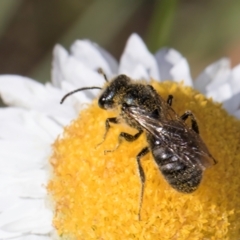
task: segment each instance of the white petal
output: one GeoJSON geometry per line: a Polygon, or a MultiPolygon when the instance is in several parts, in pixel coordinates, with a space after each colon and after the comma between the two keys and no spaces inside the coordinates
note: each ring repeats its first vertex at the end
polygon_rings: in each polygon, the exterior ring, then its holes
{"type": "Polygon", "coordinates": [[[194,87],[198,90],[204,94],[205,94],[209,91],[215,91],[213,90],[223,84],[229,79],[231,70],[230,69],[230,63],[229,59],[225,58],[223,58],[218,61],[208,66],[197,78],[194,82],[194,87]]]}
{"type": "Polygon", "coordinates": [[[0,186],[0,201],[3,205],[0,205],[0,211],[4,210],[3,206],[5,204],[5,200],[9,197],[9,199],[13,197],[13,200],[15,197],[30,198],[41,198],[43,199],[46,195],[46,190],[45,186],[46,186],[48,180],[46,170],[42,170],[38,169],[40,170],[34,170],[22,172],[21,174],[17,174],[17,173],[13,175],[0,174],[0,181],[1,179],[0,186]]]}
{"type": "Polygon", "coordinates": [[[236,66],[232,69],[231,73],[231,77],[229,81],[229,83],[231,87],[233,94],[236,94],[240,92],[240,64],[236,66]]]}
{"type": "MultiPolygon", "coordinates": [[[[93,86],[102,87],[105,82],[104,77],[96,71],[92,71],[91,69],[87,67],[74,57],[72,56],[61,54],[62,51],[65,51],[61,46],[57,45],[54,50],[54,62],[57,63],[52,65],[56,67],[53,70],[53,72],[61,72],[61,77],[62,77],[60,86],[64,89],[66,93],[73,90],[84,87],[91,87],[93,86]]],[[[79,111],[79,103],[84,107],[84,105],[91,102],[93,98],[94,98],[99,94],[99,90],[89,90],[87,91],[82,91],[73,95],[69,97],[66,101],[70,103],[69,100],[71,98],[79,100],[79,102],[77,105],[77,109],[75,104],[72,105],[75,110],[79,111]]],[[[67,104],[68,108],[69,108],[71,104],[67,104]]],[[[58,117],[64,120],[64,117],[58,117]]]]}
{"type": "MultiPolygon", "coordinates": [[[[133,78],[134,77],[136,76],[136,69],[138,69],[140,64],[149,74],[148,74],[150,78],[157,79],[155,80],[160,79],[160,72],[159,72],[156,60],[154,57],[148,50],[142,39],[136,34],[132,34],[128,40],[123,54],[120,59],[119,74],[125,74],[133,78]]],[[[142,72],[140,72],[138,79],[142,79],[142,72]]]]}
{"type": "Polygon", "coordinates": [[[97,86],[101,87],[104,83],[105,81],[102,75],[96,72],[98,71],[93,71],[87,67],[73,56],[66,54],[66,50],[62,47],[60,45],[56,45],[54,49],[54,55],[53,64],[52,75],[54,80],[57,74],[60,80],[58,81],[67,81],[74,84],[76,88],[86,87],[97,86]]]}
{"type": "Polygon", "coordinates": [[[23,217],[19,219],[9,223],[2,226],[2,230],[4,231],[11,232],[21,232],[26,233],[45,234],[50,233],[52,229],[51,224],[52,218],[52,214],[49,210],[45,209],[39,209],[39,210],[30,215],[30,214],[23,217]]]}
{"type": "Polygon", "coordinates": [[[61,86],[61,82],[65,79],[64,72],[65,71],[61,71],[63,65],[64,67],[65,63],[66,62],[67,62],[68,57],[68,53],[60,44],[56,44],[53,50],[52,71],[51,69],[51,80],[53,84],[55,87],[59,87],[61,86]]]}
{"type": "Polygon", "coordinates": [[[21,232],[8,232],[1,230],[1,227],[0,230],[0,239],[2,240],[11,239],[18,240],[21,238],[17,238],[23,235],[21,232]]]}
{"type": "Polygon", "coordinates": [[[29,78],[15,75],[1,75],[0,78],[0,93],[3,100],[7,105],[19,106],[20,107],[30,108],[32,107],[34,103],[38,103],[43,98],[44,98],[45,93],[44,86],[41,84],[29,78]]]}
{"type": "Polygon", "coordinates": [[[231,114],[232,114],[236,115],[239,110],[240,106],[240,92],[230,97],[227,100],[223,101],[223,107],[231,114]]]}
{"type": "Polygon", "coordinates": [[[236,111],[232,114],[237,118],[240,119],[240,109],[236,111]]]}
{"type": "Polygon", "coordinates": [[[45,167],[47,163],[47,159],[48,159],[51,153],[51,149],[50,144],[43,145],[35,142],[29,141],[8,141],[4,140],[4,141],[0,140],[0,174],[15,174],[21,171],[24,171],[37,169],[41,169],[45,167]]]}
{"type": "Polygon", "coordinates": [[[131,75],[132,79],[142,79],[144,80],[149,79],[149,73],[143,65],[139,64],[140,65],[136,65],[134,69],[132,69],[131,75]]]}
{"type": "Polygon", "coordinates": [[[112,73],[115,75],[117,74],[118,70],[118,63],[114,57],[108,52],[103,48],[102,49],[99,45],[95,45],[95,46],[100,52],[107,62],[110,68],[112,73]]]}
{"type": "Polygon", "coordinates": [[[34,109],[43,113],[49,116],[54,116],[55,118],[59,117],[63,117],[65,115],[69,115],[70,117],[74,117],[74,109],[61,105],[60,106],[60,101],[64,94],[62,90],[54,88],[49,84],[45,86],[35,81],[28,78],[14,75],[0,75],[0,93],[3,99],[6,104],[19,107],[23,107],[29,109],[34,109]]]}
{"type": "Polygon", "coordinates": [[[71,45],[70,51],[73,57],[74,57],[80,62],[88,68],[94,71],[95,71],[99,68],[102,68],[105,74],[110,78],[113,74],[110,67],[107,62],[104,58],[99,50],[98,51],[97,45],[88,40],[76,40],[72,46],[71,45]]]}
{"type": "Polygon", "coordinates": [[[213,90],[208,91],[206,95],[208,97],[212,97],[215,101],[220,102],[222,102],[228,99],[232,96],[232,91],[229,83],[224,83],[226,84],[223,84],[217,87],[213,90]]]}
{"type": "Polygon", "coordinates": [[[39,235],[35,235],[31,234],[29,235],[17,238],[12,239],[14,240],[52,240],[51,236],[39,235]]]}
{"type": "Polygon", "coordinates": [[[192,85],[192,81],[191,77],[190,70],[187,60],[178,52],[174,49],[163,48],[157,52],[155,56],[157,60],[158,66],[160,70],[161,74],[161,80],[173,80],[177,82],[184,81],[185,85],[193,86],[192,85]]]}
{"type": "Polygon", "coordinates": [[[48,179],[47,173],[46,169],[37,169],[35,170],[27,171],[19,173],[14,176],[14,180],[16,180],[16,185],[19,185],[19,196],[23,198],[40,198],[44,199],[47,193],[46,191],[46,187],[48,179]]]}
{"type": "Polygon", "coordinates": [[[37,142],[42,141],[48,143],[52,143],[57,136],[62,132],[62,127],[57,124],[51,119],[47,117],[43,114],[33,111],[28,111],[24,109],[10,108],[0,108],[0,122],[1,120],[0,129],[0,137],[4,139],[14,140],[14,139],[19,141],[23,139],[36,139],[33,141],[37,142]]]}
{"type": "MultiPolygon", "coordinates": [[[[84,108],[89,104],[91,103],[93,99],[95,99],[98,94],[99,96],[99,94],[101,90],[97,89],[89,89],[91,90],[87,90],[81,91],[70,96],[65,100],[63,104],[66,105],[74,107],[75,110],[77,114],[84,108]]],[[[75,89],[73,85],[74,84],[68,83],[70,82],[63,81],[62,83],[62,87],[66,92],[70,92],[74,90],[75,89]]]]}
{"type": "Polygon", "coordinates": [[[229,96],[229,98],[223,100],[223,107],[231,114],[232,114],[236,115],[239,110],[240,106],[240,65],[237,65],[237,66],[233,68],[231,72],[229,81],[227,82],[229,85],[231,89],[231,96],[229,96]]]}
{"type": "MultiPolygon", "coordinates": [[[[8,208],[0,214],[0,229],[2,230],[9,231],[9,229],[5,228],[9,224],[13,223],[24,218],[27,222],[27,218],[32,217],[34,220],[34,216],[39,216],[39,223],[45,227],[46,224],[50,226],[51,226],[51,219],[52,215],[51,211],[47,209],[43,200],[35,199],[36,200],[30,199],[22,199],[20,198],[17,204],[8,208]],[[46,223],[42,222],[42,218],[46,220],[46,223]]],[[[35,221],[37,222],[37,218],[35,221]]],[[[40,224],[39,227],[41,227],[40,224]]]]}
{"type": "Polygon", "coordinates": [[[42,99],[42,102],[34,108],[34,109],[43,113],[55,119],[62,118],[66,117],[72,120],[73,119],[76,117],[76,111],[73,106],[68,106],[60,104],[60,101],[62,98],[66,93],[65,91],[58,89],[54,88],[52,85],[48,84],[46,84],[45,88],[47,97],[45,97],[44,102],[42,99]]]}
{"type": "MultiPolygon", "coordinates": [[[[16,205],[19,199],[19,198],[18,194],[14,192],[13,194],[4,194],[4,191],[1,196],[0,194],[0,214],[5,210],[11,206],[12,206],[16,205]]],[[[1,237],[1,233],[0,235],[1,237]]],[[[7,183],[6,184],[7,186],[7,183]]]]}

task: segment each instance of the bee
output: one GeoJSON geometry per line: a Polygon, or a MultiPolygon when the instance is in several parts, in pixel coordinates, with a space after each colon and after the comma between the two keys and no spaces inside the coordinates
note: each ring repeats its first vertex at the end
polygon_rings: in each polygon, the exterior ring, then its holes
{"type": "Polygon", "coordinates": [[[101,70],[108,85],[103,89],[99,87],[90,87],[77,89],[67,94],[62,98],[61,103],[69,96],[76,92],[91,89],[102,89],[98,102],[99,107],[106,110],[115,109],[121,110],[119,116],[111,118],[107,118],[105,122],[105,133],[103,137],[104,141],[110,128],[110,123],[118,124],[123,120],[131,127],[139,131],[134,135],[122,131],[119,136],[117,148],[123,140],[130,142],[137,140],[145,131],[148,145],[137,154],[136,158],[141,184],[140,200],[138,216],[140,221],[140,215],[144,193],[144,187],[146,179],[145,173],[140,160],[151,151],[154,160],[162,174],[168,183],[176,190],[183,193],[191,193],[197,189],[202,179],[203,173],[206,168],[216,163],[216,161],[209,152],[199,134],[199,130],[197,122],[191,111],[187,111],[181,116],[177,115],[171,106],[173,97],[170,94],[166,102],[151,85],[138,81],[132,81],[127,75],[120,75],[108,82],[105,74],[101,70]],[[191,128],[184,122],[189,116],[191,119],[191,128]]]}
{"type": "MultiPolygon", "coordinates": [[[[159,113],[159,111],[149,112],[145,109],[142,109],[138,106],[128,106],[124,104],[122,107],[124,111],[136,120],[142,127],[145,130],[147,138],[148,146],[142,150],[139,155],[142,157],[150,151],[159,169],[169,184],[176,190],[183,193],[191,193],[197,189],[201,181],[204,170],[214,164],[216,164],[216,160],[213,158],[199,134],[198,126],[195,118],[191,111],[187,111],[180,117],[175,113],[173,112],[174,119],[171,115],[167,115],[166,112],[159,113]],[[189,117],[191,117],[192,125],[190,129],[184,121],[189,117]],[[171,116],[171,120],[167,117],[171,116]]],[[[173,111],[170,107],[169,110],[173,111]]]]}

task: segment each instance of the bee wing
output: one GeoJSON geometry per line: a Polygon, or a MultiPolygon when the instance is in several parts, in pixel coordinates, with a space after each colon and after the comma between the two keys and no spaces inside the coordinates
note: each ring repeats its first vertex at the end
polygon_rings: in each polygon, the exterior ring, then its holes
{"type": "Polygon", "coordinates": [[[174,152],[182,161],[188,161],[192,164],[199,165],[203,170],[211,166],[216,163],[216,160],[212,157],[207,148],[205,144],[202,140],[200,136],[190,128],[178,117],[174,111],[169,113],[169,115],[162,115],[155,112],[150,113],[146,110],[138,107],[133,106],[129,106],[125,111],[133,118],[150,134],[160,141],[162,145],[164,145],[168,148],[173,149],[174,152]],[[170,118],[165,118],[165,116],[170,116],[170,118]],[[174,149],[178,149],[177,151],[174,149]]]}
{"type": "Polygon", "coordinates": [[[200,157],[197,158],[200,159],[202,160],[198,161],[199,165],[204,169],[216,164],[217,162],[210,153],[207,147],[203,141],[198,134],[195,134],[195,141],[197,142],[198,146],[198,148],[194,149],[195,154],[200,157]]]}
{"type": "Polygon", "coordinates": [[[153,135],[154,135],[158,136],[161,131],[162,131],[163,127],[163,125],[160,120],[159,117],[158,113],[154,112],[150,113],[144,109],[142,109],[138,107],[132,106],[128,106],[124,111],[131,117],[137,121],[144,129],[153,135]]]}

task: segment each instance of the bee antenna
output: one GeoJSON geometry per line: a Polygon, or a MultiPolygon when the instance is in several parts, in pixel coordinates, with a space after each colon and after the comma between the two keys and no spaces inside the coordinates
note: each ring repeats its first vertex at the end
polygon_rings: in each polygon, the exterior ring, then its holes
{"type": "Polygon", "coordinates": [[[102,68],[98,68],[97,70],[99,74],[100,72],[101,76],[102,74],[106,82],[109,82],[105,73],[102,68]]]}
{"type": "Polygon", "coordinates": [[[94,87],[86,87],[77,89],[70,92],[65,95],[64,96],[61,100],[60,103],[61,105],[65,100],[66,98],[75,93],[81,91],[92,89],[101,89],[103,88],[92,86],[94,87]]]}

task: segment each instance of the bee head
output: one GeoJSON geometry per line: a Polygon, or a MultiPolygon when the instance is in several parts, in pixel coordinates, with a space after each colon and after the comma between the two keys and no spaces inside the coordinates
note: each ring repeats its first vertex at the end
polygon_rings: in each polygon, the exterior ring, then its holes
{"type": "Polygon", "coordinates": [[[99,107],[103,109],[109,109],[117,107],[115,106],[121,103],[122,96],[126,90],[130,82],[130,78],[129,78],[125,75],[119,75],[109,83],[109,84],[104,90],[100,96],[98,102],[99,107]]]}

